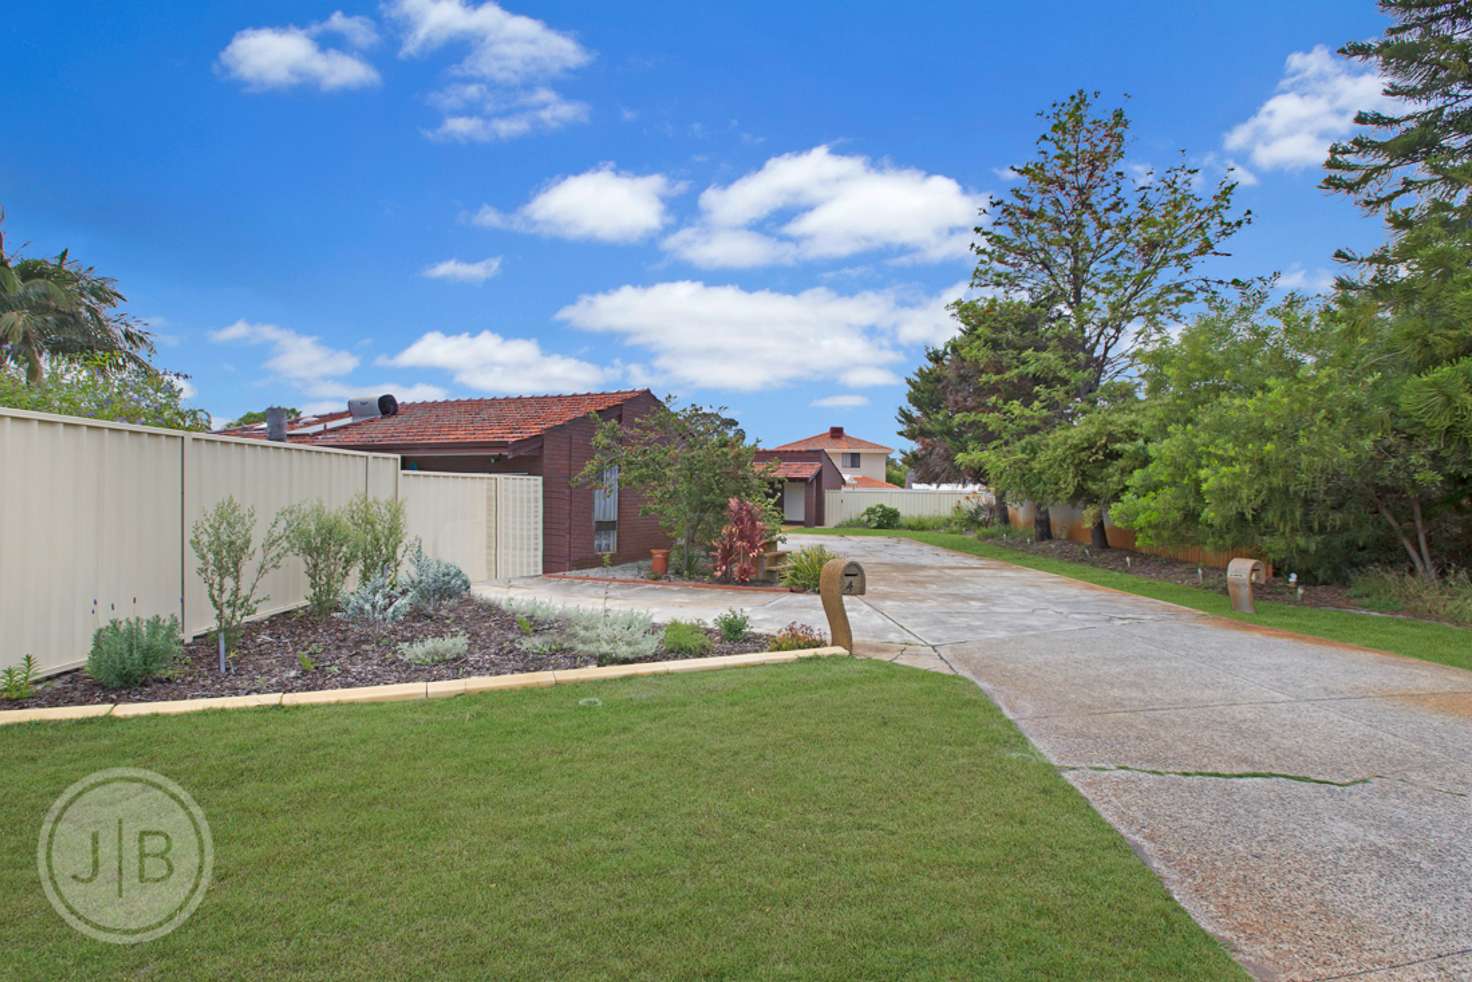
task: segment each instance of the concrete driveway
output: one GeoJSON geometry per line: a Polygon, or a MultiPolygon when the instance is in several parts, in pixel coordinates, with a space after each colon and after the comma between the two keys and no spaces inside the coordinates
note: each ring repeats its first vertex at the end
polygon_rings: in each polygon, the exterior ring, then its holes
{"type": "MultiPolygon", "coordinates": [[[[976,682],[1138,851],[1201,924],[1225,941],[1245,966],[1265,978],[1472,979],[1472,673],[1402,658],[1253,630],[1175,606],[898,539],[809,537],[866,566],[870,594],[848,602],[859,654],[962,675],[976,682]]],[[[824,625],[816,597],[535,578],[476,589],[484,595],[533,597],[578,605],[649,609],[658,617],[710,618],[733,605],[747,610],[756,628],[771,631],[793,621],[824,625]]]]}

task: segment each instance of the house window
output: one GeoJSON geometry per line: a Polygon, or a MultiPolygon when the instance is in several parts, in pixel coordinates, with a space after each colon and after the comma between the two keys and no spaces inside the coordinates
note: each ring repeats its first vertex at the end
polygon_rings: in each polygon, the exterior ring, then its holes
{"type": "Polygon", "coordinates": [[[601,554],[618,552],[618,495],[619,477],[618,470],[615,466],[604,472],[593,494],[594,551],[601,554]]]}
{"type": "Polygon", "coordinates": [[[843,454],[844,467],[859,468],[861,464],[860,454],[856,452],[847,452],[843,454]]]}

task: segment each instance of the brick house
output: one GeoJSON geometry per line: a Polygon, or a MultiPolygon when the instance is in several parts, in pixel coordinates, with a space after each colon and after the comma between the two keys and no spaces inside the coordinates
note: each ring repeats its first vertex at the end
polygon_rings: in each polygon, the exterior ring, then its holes
{"type": "Polygon", "coordinates": [[[823,450],[792,450],[770,449],[755,452],[755,465],[763,470],[775,463],[772,475],[773,490],[780,495],[779,501],[785,521],[811,527],[821,527],[824,523],[825,491],[842,489],[844,485],[844,477],[832,459],[823,450]]]}
{"type": "MultiPolygon", "coordinates": [[[[471,399],[403,403],[387,416],[371,410],[365,419],[345,411],[289,421],[286,436],[289,441],[401,455],[403,469],[447,472],[523,474],[543,477],[544,573],[600,565],[602,552],[612,552],[616,563],[648,558],[649,550],[671,545],[654,518],[639,515],[640,495],[614,487],[611,493],[574,485],[573,479],[592,457],[593,415],[629,422],[661,404],[648,389],[599,393],[471,399]]],[[[266,424],[225,431],[236,436],[266,437],[266,424]]]]}
{"type": "Polygon", "coordinates": [[[897,489],[886,478],[886,467],[892,448],[849,435],[842,426],[832,426],[825,432],[773,448],[773,452],[785,455],[801,451],[821,451],[829,457],[841,473],[844,481],[852,488],[883,489],[897,489]]]}

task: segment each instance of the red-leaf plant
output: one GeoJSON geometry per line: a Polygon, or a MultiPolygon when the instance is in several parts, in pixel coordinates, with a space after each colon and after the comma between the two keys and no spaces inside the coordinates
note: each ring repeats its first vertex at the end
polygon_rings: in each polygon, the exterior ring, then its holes
{"type": "Polygon", "coordinates": [[[753,503],[733,497],[727,504],[728,521],[721,531],[715,543],[714,572],[718,578],[743,583],[750,581],[757,573],[757,560],[763,553],[767,535],[762,508],[753,503]]]}

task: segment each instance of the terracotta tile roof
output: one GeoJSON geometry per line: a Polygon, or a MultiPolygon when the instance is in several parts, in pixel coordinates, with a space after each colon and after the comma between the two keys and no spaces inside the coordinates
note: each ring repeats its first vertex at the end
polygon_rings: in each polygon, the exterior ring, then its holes
{"type": "MultiPolygon", "coordinates": [[[[292,442],[312,442],[312,434],[314,430],[320,430],[324,424],[347,418],[350,414],[346,410],[337,412],[303,416],[287,421],[288,439],[292,442]]],[[[229,427],[211,431],[217,435],[266,440],[267,433],[266,424],[263,422],[239,427],[229,427]]]]}
{"type": "Polygon", "coordinates": [[[597,393],[469,399],[400,403],[398,415],[367,419],[325,430],[313,436],[312,443],[329,446],[374,447],[474,444],[508,444],[541,435],[552,428],[588,414],[612,408],[649,391],[642,389],[597,393]]]}
{"type": "Polygon", "coordinates": [[[848,479],[848,483],[852,484],[854,487],[862,489],[883,489],[904,490],[900,486],[884,481],[865,476],[860,475],[848,479]]]}
{"type": "Polygon", "coordinates": [[[840,427],[834,427],[822,433],[775,447],[777,451],[792,450],[817,450],[890,452],[892,448],[845,434],[840,427]]]}
{"type": "MultiPolygon", "coordinates": [[[[771,472],[772,476],[777,479],[806,481],[819,474],[822,468],[821,462],[813,461],[796,461],[778,460],[775,467],[771,472]]],[[[757,469],[762,470],[771,462],[758,460],[753,464],[757,469]]]]}

